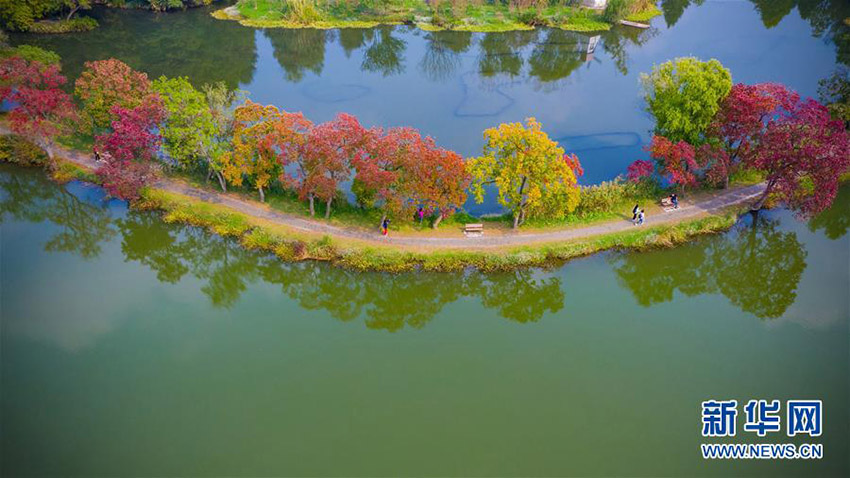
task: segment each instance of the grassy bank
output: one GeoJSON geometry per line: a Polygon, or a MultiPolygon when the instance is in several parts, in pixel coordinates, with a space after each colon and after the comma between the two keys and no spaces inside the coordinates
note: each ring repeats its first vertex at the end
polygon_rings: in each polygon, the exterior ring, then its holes
{"type": "MultiPolygon", "coordinates": [[[[503,1],[433,0],[427,3],[423,0],[357,0],[343,1],[311,0],[242,0],[235,5],[215,11],[212,16],[219,19],[235,20],[246,26],[264,28],[368,28],[383,24],[411,24],[428,31],[442,30],[488,32],[527,30],[540,26],[587,32],[609,30],[614,22],[603,12],[579,6],[581,2],[566,0],[553,2],[503,1]]],[[[661,13],[652,2],[642,2],[639,10],[627,15],[626,19],[645,22],[661,13]]]]}
{"type": "MultiPolygon", "coordinates": [[[[186,224],[207,229],[216,234],[237,239],[244,247],[273,254],[285,261],[318,260],[353,269],[392,272],[419,270],[450,272],[471,268],[488,271],[555,265],[571,259],[610,249],[627,250],[643,250],[675,246],[699,235],[723,231],[732,226],[743,209],[731,208],[725,212],[674,224],[635,228],[613,233],[566,241],[502,247],[461,249],[457,248],[425,249],[392,245],[377,245],[372,242],[308,233],[239,212],[229,207],[158,189],[146,189],[140,199],[132,204],[132,208],[160,211],[165,222],[186,224]]],[[[77,180],[98,183],[95,175],[78,165],[58,157],[51,163],[41,149],[18,137],[10,135],[0,137],[0,161],[44,169],[58,182],[77,180]]]]}
{"type": "Polygon", "coordinates": [[[309,234],[237,212],[227,207],[160,190],[151,189],[144,192],[142,199],[132,205],[136,208],[163,211],[163,220],[202,227],[221,235],[237,238],[244,247],[274,254],[284,261],[317,260],[352,269],[392,272],[419,270],[450,272],[471,268],[487,271],[507,270],[525,267],[554,265],[575,258],[610,249],[629,250],[643,250],[673,246],[687,241],[695,236],[728,230],[737,220],[738,210],[732,209],[722,214],[709,216],[675,224],[641,228],[566,242],[536,244],[517,247],[466,250],[454,249],[423,250],[393,246],[378,246],[361,241],[309,234]]]}

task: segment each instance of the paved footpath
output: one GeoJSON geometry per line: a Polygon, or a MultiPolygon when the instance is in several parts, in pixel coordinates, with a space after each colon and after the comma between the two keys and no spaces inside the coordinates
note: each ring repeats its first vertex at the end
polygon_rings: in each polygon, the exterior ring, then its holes
{"type": "MultiPolygon", "coordinates": [[[[584,227],[536,232],[498,233],[476,237],[432,237],[393,235],[384,238],[378,231],[371,232],[360,229],[334,226],[323,222],[277,211],[259,202],[241,199],[232,195],[200,189],[178,180],[163,178],[156,183],[155,187],[168,191],[227,206],[248,215],[264,219],[306,232],[360,240],[383,244],[431,248],[484,248],[521,245],[534,243],[567,241],[627,230],[633,228],[676,223],[718,211],[724,208],[754,199],[764,191],[764,183],[721,192],[698,203],[682,202],[679,209],[666,212],[659,212],[647,217],[643,226],[634,226],[629,219],[615,220],[584,227]]],[[[57,148],[57,155],[88,168],[96,168],[92,155],[57,148]]],[[[0,125],[0,132],[8,134],[8,130],[0,125]]]]}

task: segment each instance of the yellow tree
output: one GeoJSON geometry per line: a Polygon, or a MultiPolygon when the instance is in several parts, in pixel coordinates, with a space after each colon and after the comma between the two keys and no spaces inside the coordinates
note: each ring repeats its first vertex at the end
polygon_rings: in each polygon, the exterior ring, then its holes
{"type": "Polygon", "coordinates": [[[304,142],[312,123],[301,114],[282,111],[271,105],[265,106],[248,100],[235,109],[234,116],[233,149],[223,154],[221,158],[222,175],[235,186],[241,186],[244,179],[248,179],[258,191],[262,203],[266,195],[264,191],[273,180],[281,176],[284,168],[294,157],[304,142]]]}
{"type": "Polygon", "coordinates": [[[519,123],[509,123],[485,130],[484,135],[485,143],[482,156],[470,159],[467,166],[472,177],[471,190],[478,204],[483,202],[486,184],[495,184],[499,191],[499,203],[512,212],[514,229],[530,217],[562,218],[577,207],[580,193],[574,169],[580,169],[576,155],[569,155],[542,131],[540,123],[534,117],[526,119],[526,125],[519,123]]]}

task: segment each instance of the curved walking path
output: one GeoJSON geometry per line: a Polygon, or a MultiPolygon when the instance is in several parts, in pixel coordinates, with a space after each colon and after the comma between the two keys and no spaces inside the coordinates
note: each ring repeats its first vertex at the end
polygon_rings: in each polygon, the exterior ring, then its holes
{"type": "MultiPolygon", "coordinates": [[[[474,237],[460,237],[382,236],[378,233],[350,227],[341,227],[287,213],[276,211],[261,203],[242,199],[229,194],[205,190],[174,179],[164,178],[157,181],[155,187],[208,202],[223,205],[248,215],[266,220],[301,231],[371,242],[378,244],[433,248],[485,248],[521,245],[535,243],[567,241],[623,231],[635,228],[676,223],[719,211],[723,209],[756,198],[764,191],[764,184],[752,185],[722,192],[696,203],[682,202],[679,209],[647,216],[644,226],[634,226],[629,219],[615,220],[587,226],[537,232],[504,232],[474,237]]],[[[56,147],[57,155],[84,167],[93,169],[97,166],[91,155],[56,147]]],[[[0,125],[0,132],[9,133],[6,127],[0,125]]]]}

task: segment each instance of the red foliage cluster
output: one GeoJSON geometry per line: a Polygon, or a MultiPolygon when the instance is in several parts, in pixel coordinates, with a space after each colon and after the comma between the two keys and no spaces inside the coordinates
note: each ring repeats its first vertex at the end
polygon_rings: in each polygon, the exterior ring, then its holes
{"type": "Polygon", "coordinates": [[[766,121],[782,112],[791,110],[799,100],[799,95],[780,84],[774,83],[763,83],[754,85],[738,84],[734,85],[722,104],[712,124],[710,133],[723,141],[732,161],[747,157],[765,126],[766,121]]]}
{"type": "Polygon", "coordinates": [[[725,148],[712,144],[704,144],[696,150],[697,163],[703,165],[705,173],[705,180],[709,185],[717,187],[728,187],[729,176],[732,170],[733,164],[732,159],[725,148]]]}
{"type": "Polygon", "coordinates": [[[695,149],[692,145],[684,141],[674,143],[668,139],[662,136],[654,136],[650,148],[650,155],[657,160],[661,167],[661,173],[669,177],[671,183],[683,187],[697,185],[698,179],[696,174],[699,168],[696,159],[695,149]]]}
{"type": "Polygon", "coordinates": [[[111,122],[112,129],[109,133],[96,137],[96,150],[103,154],[105,162],[96,172],[108,192],[113,196],[133,201],[139,197],[140,189],[152,182],[155,176],[151,161],[155,159],[160,144],[161,136],[153,130],[164,117],[165,113],[159,97],[150,94],[139,106],[129,109],[116,105],[111,108],[111,113],[116,119],[111,122]]]}
{"type": "Polygon", "coordinates": [[[573,172],[576,178],[583,176],[584,172],[578,157],[573,153],[566,153],[563,157],[564,160],[573,172]]]}
{"type": "Polygon", "coordinates": [[[414,128],[394,128],[387,130],[371,129],[364,144],[364,154],[358,155],[353,162],[359,194],[368,197],[371,202],[380,206],[388,213],[404,216],[420,205],[428,214],[439,213],[435,225],[443,218],[454,213],[466,199],[466,190],[470,180],[461,157],[457,153],[437,147],[432,138],[422,136],[414,128]]]}
{"type": "Polygon", "coordinates": [[[839,175],[850,168],[850,140],[842,122],[831,117],[827,108],[814,100],[799,101],[777,117],[769,120],[764,132],[759,136],[759,142],[747,164],[767,173],[767,188],[760,202],[772,193],[801,215],[808,216],[822,211],[830,206],[837,193],[839,175]]]}
{"type": "Polygon", "coordinates": [[[111,196],[131,201],[138,199],[142,188],[150,184],[155,178],[155,169],[151,162],[142,162],[130,160],[121,160],[113,158],[105,162],[96,172],[103,186],[111,196]]]}
{"type": "Polygon", "coordinates": [[[654,165],[652,161],[644,160],[636,160],[627,167],[627,179],[635,183],[639,182],[643,179],[651,176],[654,170],[654,165]]]}
{"type": "Polygon", "coordinates": [[[19,57],[4,58],[0,64],[0,101],[10,101],[13,105],[9,117],[11,129],[16,133],[26,137],[45,147],[49,155],[52,156],[52,145],[56,137],[69,132],[71,123],[76,117],[76,112],[72,98],[60,88],[67,81],[56,64],[47,66],[35,61],[28,61],[19,57]]]}
{"type": "Polygon", "coordinates": [[[158,96],[150,95],[139,106],[129,109],[116,105],[111,108],[110,113],[117,118],[110,123],[112,128],[109,133],[96,137],[96,146],[99,151],[108,153],[116,160],[151,160],[155,158],[161,139],[153,130],[164,117],[165,113],[161,101],[158,96]]]}

